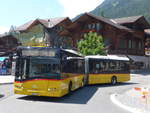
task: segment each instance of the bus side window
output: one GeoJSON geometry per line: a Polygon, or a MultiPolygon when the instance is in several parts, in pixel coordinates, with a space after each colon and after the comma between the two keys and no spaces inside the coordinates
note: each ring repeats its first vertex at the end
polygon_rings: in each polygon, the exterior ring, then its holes
{"type": "Polygon", "coordinates": [[[67,73],[72,73],[74,68],[74,62],[70,60],[65,60],[62,67],[62,72],[67,73]]]}
{"type": "Polygon", "coordinates": [[[89,60],[89,73],[92,74],[94,73],[94,64],[93,60],[89,60]]]}
{"type": "Polygon", "coordinates": [[[122,72],[124,72],[125,68],[124,70],[125,66],[124,62],[120,62],[121,73],[122,72]]]}
{"type": "Polygon", "coordinates": [[[121,68],[120,67],[120,62],[118,61],[116,61],[116,71],[119,72],[121,68]]]}
{"type": "Polygon", "coordinates": [[[104,66],[103,62],[100,62],[100,68],[101,66],[100,72],[103,72],[104,66]]]}
{"type": "Polygon", "coordinates": [[[116,66],[114,61],[111,61],[110,64],[111,73],[112,72],[116,71],[115,70],[115,66],[116,66]]]}
{"type": "Polygon", "coordinates": [[[96,68],[95,73],[99,73],[100,71],[100,64],[98,63],[97,62],[95,68],[96,66],[95,70],[96,68]]]}
{"type": "Polygon", "coordinates": [[[48,64],[48,70],[50,73],[52,69],[51,68],[51,64],[48,64]]]}
{"type": "Polygon", "coordinates": [[[124,62],[124,70],[125,72],[129,72],[130,68],[129,66],[129,62],[124,62]]]}
{"type": "Polygon", "coordinates": [[[54,73],[60,73],[59,69],[59,65],[57,64],[53,64],[52,68],[54,73]]]}
{"type": "Polygon", "coordinates": [[[101,66],[100,72],[106,73],[105,72],[107,71],[108,65],[107,67],[107,62],[105,61],[101,61],[100,65],[101,64],[100,68],[101,66]]]}
{"type": "Polygon", "coordinates": [[[77,64],[78,72],[78,73],[83,74],[84,72],[84,64],[83,60],[78,60],[78,66],[77,64]]]}

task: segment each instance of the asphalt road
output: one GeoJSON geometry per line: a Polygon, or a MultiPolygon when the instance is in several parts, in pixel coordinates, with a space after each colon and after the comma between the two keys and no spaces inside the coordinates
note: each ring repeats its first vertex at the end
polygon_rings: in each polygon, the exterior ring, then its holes
{"type": "Polygon", "coordinates": [[[125,110],[115,105],[111,102],[110,97],[111,94],[116,92],[118,93],[122,93],[128,90],[133,87],[142,85],[149,84],[150,75],[148,76],[139,76],[135,75],[130,82],[122,83],[115,86],[107,85],[97,85],[87,86],[83,88],[81,88],[64,97],[60,98],[39,97],[28,96],[22,95],[15,95],[12,93],[13,87],[12,85],[4,85],[0,86],[0,95],[4,96],[0,96],[0,113],[130,113],[125,110]]]}

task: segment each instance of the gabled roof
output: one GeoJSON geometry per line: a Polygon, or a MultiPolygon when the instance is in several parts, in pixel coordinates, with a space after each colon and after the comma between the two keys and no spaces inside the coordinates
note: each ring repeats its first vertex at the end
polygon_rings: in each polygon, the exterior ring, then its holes
{"type": "Polygon", "coordinates": [[[122,25],[131,24],[135,24],[140,27],[140,28],[144,30],[145,29],[150,29],[150,25],[147,20],[146,20],[144,16],[134,16],[130,17],[126,17],[115,19],[112,20],[114,21],[118,24],[122,25]]]}
{"type": "Polygon", "coordinates": [[[85,13],[81,15],[76,19],[75,19],[73,23],[75,23],[80,22],[83,18],[84,20],[84,16],[88,16],[92,18],[96,19],[103,22],[115,27],[116,28],[126,30],[130,30],[128,31],[132,30],[124,26],[118,24],[111,20],[100,16],[96,16],[92,14],[88,13],[85,13]]]}
{"type": "Polygon", "coordinates": [[[45,27],[47,28],[51,28],[55,26],[63,21],[70,18],[66,17],[59,17],[61,18],[56,18],[44,19],[40,19],[32,20],[16,28],[16,31],[25,31],[31,27],[32,26],[36,24],[36,23],[40,23],[41,24],[45,27]]]}
{"type": "Polygon", "coordinates": [[[1,33],[0,38],[10,37],[15,38],[17,37],[12,36],[14,35],[8,34],[2,34],[1,33]]]}
{"type": "Polygon", "coordinates": [[[113,21],[114,21],[119,24],[129,23],[133,23],[137,21],[138,20],[144,16],[133,16],[131,17],[126,17],[113,19],[113,21]]]}

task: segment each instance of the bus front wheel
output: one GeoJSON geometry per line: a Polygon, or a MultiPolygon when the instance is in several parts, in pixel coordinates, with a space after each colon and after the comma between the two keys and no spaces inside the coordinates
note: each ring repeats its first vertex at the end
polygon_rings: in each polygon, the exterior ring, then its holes
{"type": "Polygon", "coordinates": [[[113,76],[111,79],[111,84],[113,85],[117,84],[117,77],[113,76]]]}

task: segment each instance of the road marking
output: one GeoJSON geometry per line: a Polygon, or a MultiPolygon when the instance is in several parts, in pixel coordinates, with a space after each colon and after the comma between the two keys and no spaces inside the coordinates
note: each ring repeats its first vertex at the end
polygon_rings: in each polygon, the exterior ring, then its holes
{"type": "Polygon", "coordinates": [[[113,103],[122,108],[132,113],[144,113],[140,111],[140,109],[133,108],[125,105],[120,102],[116,99],[117,94],[113,94],[109,96],[111,97],[110,98],[113,103]]]}

